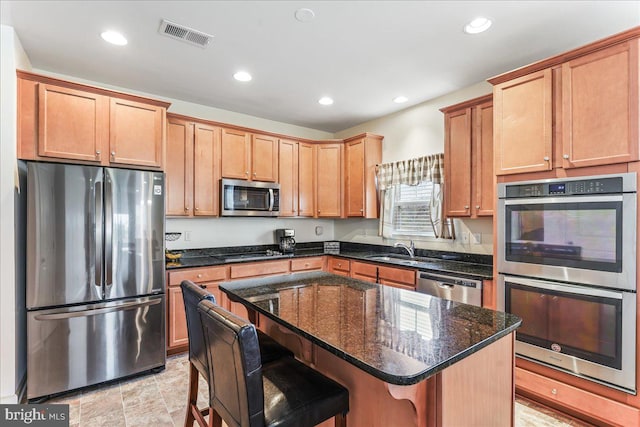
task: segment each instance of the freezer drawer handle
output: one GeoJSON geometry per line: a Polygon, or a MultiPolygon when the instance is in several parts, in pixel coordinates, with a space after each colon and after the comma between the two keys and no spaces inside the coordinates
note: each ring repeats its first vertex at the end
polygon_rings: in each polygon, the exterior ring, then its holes
{"type": "Polygon", "coordinates": [[[116,306],[97,309],[92,309],[80,311],[59,313],[45,314],[35,316],[35,320],[55,320],[79,317],[84,317],[120,311],[129,310],[158,304],[163,300],[159,299],[148,300],[148,301],[124,303],[116,306]]]}

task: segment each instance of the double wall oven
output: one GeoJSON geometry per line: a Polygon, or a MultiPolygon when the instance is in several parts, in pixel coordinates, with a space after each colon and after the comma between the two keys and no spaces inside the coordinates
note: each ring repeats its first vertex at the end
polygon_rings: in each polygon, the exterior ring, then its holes
{"type": "Polygon", "coordinates": [[[516,352],[519,356],[634,394],[636,390],[636,256],[637,183],[635,173],[509,183],[498,185],[498,307],[523,319],[522,327],[516,332],[516,352]]]}

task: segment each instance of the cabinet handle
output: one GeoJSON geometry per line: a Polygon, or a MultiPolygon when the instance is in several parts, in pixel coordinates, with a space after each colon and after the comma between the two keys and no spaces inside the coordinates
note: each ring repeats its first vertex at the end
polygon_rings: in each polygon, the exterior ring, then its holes
{"type": "Polygon", "coordinates": [[[340,262],[338,265],[338,267],[341,267],[342,266],[340,262]]]}
{"type": "Polygon", "coordinates": [[[466,204],[464,207],[465,210],[468,210],[469,208],[468,204],[467,206],[466,204]]]}
{"type": "Polygon", "coordinates": [[[206,289],[206,285],[200,285],[201,290],[202,289],[206,289]]]}
{"type": "Polygon", "coordinates": [[[545,156],[543,159],[543,160],[548,162],[550,159],[548,156],[545,156]]]}
{"type": "Polygon", "coordinates": [[[317,214],[320,214],[320,210],[316,211],[319,213],[317,214]]]}
{"type": "Polygon", "coordinates": [[[191,209],[189,207],[185,207],[185,211],[187,212],[191,209]]]}
{"type": "Polygon", "coordinates": [[[363,209],[360,209],[360,212],[363,213],[363,209]]]}
{"type": "Polygon", "coordinates": [[[557,395],[557,389],[553,388],[551,391],[552,396],[553,395],[557,395]]]}
{"type": "Polygon", "coordinates": [[[476,209],[480,209],[480,205],[476,205],[475,207],[476,209]]]}
{"type": "Polygon", "coordinates": [[[305,263],[304,265],[305,267],[309,267],[309,263],[305,263]]]}
{"type": "Polygon", "coordinates": [[[254,177],[258,175],[257,174],[255,171],[253,174],[254,177]]]}
{"type": "Polygon", "coordinates": [[[197,278],[202,278],[202,274],[197,274],[197,278]]]}
{"type": "Polygon", "coordinates": [[[247,175],[249,175],[249,171],[245,171],[245,175],[249,176],[247,175]]]}
{"type": "Polygon", "coordinates": [[[568,160],[569,159],[569,155],[568,154],[564,154],[563,157],[563,159],[567,159],[568,160]]]}
{"type": "Polygon", "coordinates": [[[113,151],[112,150],[111,155],[112,160],[115,160],[115,157],[116,153],[117,152],[113,151]]]}
{"type": "Polygon", "coordinates": [[[198,209],[196,206],[195,211],[199,211],[199,207],[198,209]]]}
{"type": "Polygon", "coordinates": [[[100,159],[101,153],[101,151],[100,150],[96,150],[95,154],[97,159],[100,159]]]}

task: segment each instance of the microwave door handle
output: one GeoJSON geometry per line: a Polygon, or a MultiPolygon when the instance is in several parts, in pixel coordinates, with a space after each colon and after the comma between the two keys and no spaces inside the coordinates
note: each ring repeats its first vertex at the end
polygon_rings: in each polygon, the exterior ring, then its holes
{"type": "Polygon", "coordinates": [[[268,209],[270,212],[273,211],[274,203],[275,202],[274,197],[274,190],[270,188],[269,191],[269,209],[268,209]]]}

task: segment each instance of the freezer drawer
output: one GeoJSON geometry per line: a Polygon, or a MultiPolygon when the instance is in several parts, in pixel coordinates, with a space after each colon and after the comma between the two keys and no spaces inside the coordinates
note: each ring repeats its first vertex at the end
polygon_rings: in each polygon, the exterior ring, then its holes
{"type": "Polygon", "coordinates": [[[163,295],[123,300],[105,303],[27,312],[27,398],[31,399],[95,384],[159,367],[165,365],[165,300],[163,295]]]}

